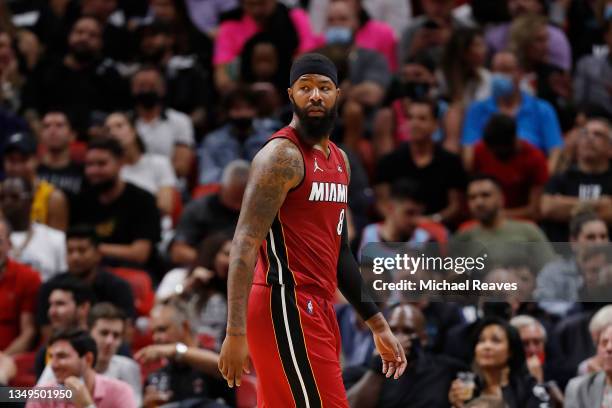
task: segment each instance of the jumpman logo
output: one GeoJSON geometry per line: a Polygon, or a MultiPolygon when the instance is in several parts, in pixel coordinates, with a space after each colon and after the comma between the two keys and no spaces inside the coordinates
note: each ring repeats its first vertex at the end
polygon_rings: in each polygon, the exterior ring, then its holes
{"type": "Polygon", "coordinates": [[[322,172],[324,171],[323,169],[319,167],[316,157],[314,160],[314,172],[316,173],[317,169],[318,170],[322,172]]]}

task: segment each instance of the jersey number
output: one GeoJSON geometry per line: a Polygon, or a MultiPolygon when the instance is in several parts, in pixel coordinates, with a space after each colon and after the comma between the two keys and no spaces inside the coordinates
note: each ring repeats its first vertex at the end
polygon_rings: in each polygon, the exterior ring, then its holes
{"type": "Polygon", "coordinates": [[[343,226],[345,214],[345,209],[342,209],[339,216],[339,219],[337,227],[337,231],[338,235],[342,235],[343,226]]]}

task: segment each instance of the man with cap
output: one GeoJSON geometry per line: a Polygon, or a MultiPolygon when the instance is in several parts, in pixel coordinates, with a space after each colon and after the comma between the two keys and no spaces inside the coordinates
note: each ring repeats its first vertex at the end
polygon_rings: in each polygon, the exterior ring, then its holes
{"type": "Polygon", "coordinates": [[[387,322],[365,290],[362,297],[363,280],[348,245],[346,222],[347,198],[350,170],[345,153],[329,140],[337,114],[339,92],[336,68],[330,60],[320,54],[304,54],[292,64],[288,94],[294,113],[292,122],[272,136],[253,161],[231,252],[228,282],[228,315],[227,334],[221,350],[219,368],[230,387],[240,386],[242,374],[249,372],[248,359],[249,352],[258,376],[258,406],[277,407],[348,407],[339,361],[340,337],[333,306],[336,289],[340,290],[372,330],[376,347],[382,359],[382,371],[389,377],[399,378],[407,365],[404,350],[391,331],[387,322]]]}
{"type": "Polygon", "coordinates": [[[6,177],[14,177],[24,179],[32,185],[33,189],[31,212],[31,221],[40,223],[62,231],[66,231],[68,220],[68,207],[67,200],[63,192],[51,184],[41,179],[37,175],[38,160],[37,155],[37,144],[33,136],[25,132],[10,135],[5,147],[3,162],[6,177]]]}

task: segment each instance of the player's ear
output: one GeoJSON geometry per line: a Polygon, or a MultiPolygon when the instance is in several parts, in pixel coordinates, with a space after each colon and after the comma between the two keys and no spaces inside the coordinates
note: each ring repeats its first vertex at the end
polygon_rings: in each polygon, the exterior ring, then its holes
{"type": "Polygon", "coordinates": [[[290,99],[291,99],[293,91],[291,87],[289,87],[288,89],[287,87],[287,92],[290,99]]]}

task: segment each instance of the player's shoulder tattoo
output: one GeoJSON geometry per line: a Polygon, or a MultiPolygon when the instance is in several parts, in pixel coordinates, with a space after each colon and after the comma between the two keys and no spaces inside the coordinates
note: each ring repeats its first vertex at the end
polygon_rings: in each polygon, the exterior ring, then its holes
{"type": "Polygon", "coordinates": [[[304,163],[302,155],[299,149],[294,143],[287,139],[282,138],[278,138],[269,142],[258,154],[254,161],[254,170],[259,172],[258,179],[269,179],[270,182],[293,187],[301,182],[304,176],[304,163]]]}

